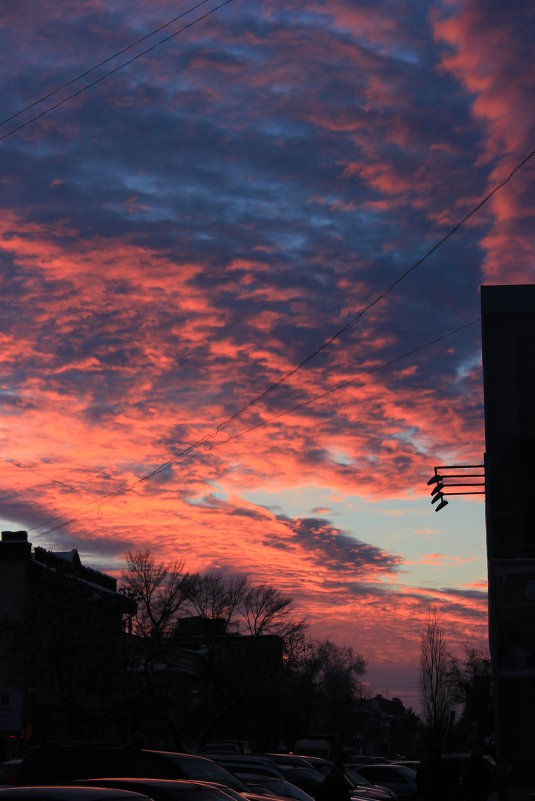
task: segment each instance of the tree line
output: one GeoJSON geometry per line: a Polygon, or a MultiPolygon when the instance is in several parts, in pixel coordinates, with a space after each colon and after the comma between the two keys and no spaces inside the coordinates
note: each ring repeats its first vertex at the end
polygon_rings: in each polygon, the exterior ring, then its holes
{"type": "MultiPolygon", "coordinates": [[[[292,598],[266,583],[254,584],[247,576],[227,574],[220,571],[189,572],[182,561],[163,563],[147,549],[127,553],[118,592],[97,592],[91,581],[76,581],[67,568],[42,573],[22,616],[0,619],[0,661],[25,679],[25,721],[40,739],[113,739],[126,742],[135,733],[142,733],[148,746],[197,751],[210,740],[230,737],[249,741],[257,750],[291,747],[296,736],[309,732],[337,732],[346,745],[360,747],[368,739],[380,742],[379,731],[372,737],[372,717],[364,657],[348,647],[310,637],[307,621],[295,613],[292,598]],[[121,617],[128,608],[128,625],[121,631],[121,617]]],[[[466,646],[462,657],[451,655],[436,612],[431,614],[421,640],[420,691],[428,746],[465,748],[469,743],[482,745],[492,731],[492,704],[489,656],[466,646]]],[[[411,744],[424,745],[420,733],[415,737],[415,714],[398,703],[402,713],[410,717],[411,744]]]]}
{"type": "Polygon", "coordinates": [[[155,559],[149,549],[128,553],[122,580],[122,591],[137,604],[137,611],[132,620],[132,636],[137,643],[143,677],[143,690],[166,727],[169,745],[197,750],[209,739],[230,731],[238,738],[255,741],[258,747],[274,747],[304,731],[337,731],[351,736],[358,703],[364,692],[365,659],[350,648],[337,645],[327,640],[319,641],[309,638],[307,621],[295,615],[292,598],[265,583],[253,584],[247,576],[210,572],[186,572],[184,562],[177,561],[168,565],[155,559]],[[180,692],[171,672],[185,650],[195,656],[196,686],[188,693],[180,692]],[[207,623],[221,622],[221,629],[201,628],[204,636],[190,637],[182,624],[191,617],[207,623]],[[224,636],[213,636],[215,630],[224,636]]]}

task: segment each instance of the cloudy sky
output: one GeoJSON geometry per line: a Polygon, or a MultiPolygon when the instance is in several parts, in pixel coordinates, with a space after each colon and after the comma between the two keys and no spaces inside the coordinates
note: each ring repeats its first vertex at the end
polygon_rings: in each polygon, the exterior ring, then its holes
{"type": "Polygon", "coordinates": [[[535,281],[533,158],[458,229],[453,229],[534,150],[534,58],[535,16],[529,0],[395,0],[267,0],[263,2],[168,0],[23,0],[3,7],[0,22],[1,139],[0,518],[3,529],[27,529],[33,544],[52,549],[78,548],[83,562],[119,576],[127,551],[146,545],[162,560],[183,559],[187,569],[243,573],[293,596],[296,612],[307,617],[313,635],[351,646],[367,660],[370,689],[415,704],[420,635],[430,608],[437,608],[451,648],[486,643],[486,568],[484,506],[480,496],[454,498],[437,515],[426,482],[436,465],[481,463],[484,451],[479,285],[535,281]]]}

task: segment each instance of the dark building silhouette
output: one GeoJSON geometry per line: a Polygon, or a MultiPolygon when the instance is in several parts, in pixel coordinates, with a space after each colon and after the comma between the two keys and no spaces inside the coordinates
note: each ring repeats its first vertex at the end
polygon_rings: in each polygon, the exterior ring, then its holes
{"type": "Polygon", "coordinates": [[[388,699],[379,694],[371,698],[362,700],[359,705],[359,721],[357,729],[358,739],[355,743],[356,751],[371,757],[381,757],[390,758],[413,753],[417,750],[418,718],[411,709],[407,709],[399,698],[388,699]]]}
{"type": "Polygon", "coordinates": [[[173,749],[195,751],[203,746],[205,740],[236,739],[264,742],[271,722],[265,707],[278,686],[277,680],[283,665],[282,639],[274,635],[244,635],[228,632],[225,620],[218,618],[211,619],[190,615],[178,620],[175,632],[161,643],[156,657],[152,654],[150,641],[131,637],[128,646],[131,656],[129,660],[130,681],[137,686],[138,698],[136,705],[140,712],[135,724],[148,744],[173,749]]]}
{"type": "Polygon", "coordinates": [[[495,699],[499,797],[501,801],[523,801],[535,785],[535,566],[535,285],[517,286],[483,286],[481,290],[486,453],[485,462],[486,486],[486,513],[489,595],[489,635],[493,669],[495,699]]]}
{"type": "Polygon", "coordinates": [[[0,544],[0,737],[5,755],[16,753],[25,742],[38,742],[46,738],[70,737],[87,738],[99,731],[99,736],[118,737],[111,712],[119,703],[124,682],[123,635],[124,618],[135,611],[135,604],[118,592],[114,578],[82,565],[77,551],[53,552],[37,547],[33,550],[25,531],[3,532],[0,544]]]}

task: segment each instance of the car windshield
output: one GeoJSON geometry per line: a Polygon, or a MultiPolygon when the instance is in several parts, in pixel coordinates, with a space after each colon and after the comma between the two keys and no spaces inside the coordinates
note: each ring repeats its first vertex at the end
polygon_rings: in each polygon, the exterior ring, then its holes
{"type": "Polygon", "coordinates": [[[212,782],[228,786],[240,792],[246,791],[247,788],[242,781],[216,763],[206,758],[197,758],[179,754],[170,754],[171,758],[178,763],[180,767],[188,778],[203,781],[212,782]]]}
{"type": "Polygon", "coordinates": [[[365,777],[361,774],[355,769],[351,767],[346,767],[345,770],[346,773],[354,784],[364,786],[370,786],[371,782],[365,777]]]}
{"type": "MultiPolygon", "coordinates": [[[[214,788],[207,787],[201,788],[197,787],[189,789],[179,789],[165,792],[165,798],[174,799],[177,801],[224,801],[229,797],[224,795],[224,792],[214,788]]],[[[152,795],[156,800],[158,797],[158,793],[153,791],[152,795]]],[[[150,795],[150,788],[147,788],[147,795],[150,795]]]]}
{"type": "Polygon", "coordinates": [[[289,798],[296,799],[299,801],[311,801],[311,797],[298,787],[282,779],[270,778],[263,780],[264,785],[275,792],[276,795],[289,798]]]}
{"type": "Polygon", "coordinates": [[[400,765],[398,766],[392,766],[396,768],[396,772],[400,772],[406,779],[410,781],[414,781],[416,776],[416,771],[409,767],[400,765]]]}

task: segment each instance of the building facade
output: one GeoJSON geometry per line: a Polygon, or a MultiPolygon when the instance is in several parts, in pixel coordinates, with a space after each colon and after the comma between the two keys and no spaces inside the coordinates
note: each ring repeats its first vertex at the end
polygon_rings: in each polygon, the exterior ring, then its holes
{"type": "Polygon", "coordinates": [[[492,661],[496,712],[496,745],[500,801],[524,801],[534,787],[535,741],[535,511],[532,495],[535,477],[535,285],[516,286],[483,286],[481,290],[486,453],[485,462],[486,484],[486,517],[489,593],[489,637],[492,661]]]}
{"type": "Polygon", "coordinates": [[[124,619],[135,611],[135,605],[117,590],[115,578],[83,566],[76,550],[58,553],[32,546],[25,531],[2,532],[0,544],[0,733],[3,756],[10,756],[28,742],[37,743],[47,739],[86,739],[96,735],[100,738],[122,739],[121,721],[129,700],[125,697],[124,619]]]}

